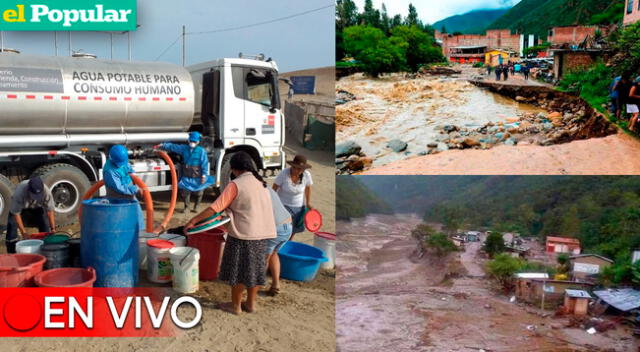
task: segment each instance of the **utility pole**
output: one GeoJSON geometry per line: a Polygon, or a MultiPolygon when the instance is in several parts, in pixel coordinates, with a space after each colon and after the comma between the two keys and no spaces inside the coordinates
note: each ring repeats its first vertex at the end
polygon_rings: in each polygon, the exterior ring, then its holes
{"type": "Polygon", "coordinates": [[[68,35],[69,55],[71,58],[73,55],[72,48],[71,31],[68,31],[68,35]]]}
{"type": "Polygon", "coordinates": [[[542,293],[541,306],[541,310],[544,310],[545,297],[546,287],[546,282],[547,281],[543,280],[542,293]]]}
{"type": "Polygon", "coordinates": [[[54,42],[55,52],[55,56],[58,56],[58,40],[57,31],[54,31],[54,42]]]}
{"type": "Polygon", "coordinates": [[[182,65],[183,67],[186,66],[186,27],[184,24],[182,27],[182,50],[182,65]]]}
{"type": "Polygon", "coordinates": [[[127,31],[128,39],[128,58],[130,62],[132,60],[132,56],[131,39],[130,31],[127,31]]]}
{"type": "Polygon", "coordinates": [[[0,31],[0,53],[4,52],[4,31],[0,31]]]}
{"type": "Polygon", "coordinates": [[[110,57],[112,61],[113,59],[113,33],[110,33],[110,57]]]}

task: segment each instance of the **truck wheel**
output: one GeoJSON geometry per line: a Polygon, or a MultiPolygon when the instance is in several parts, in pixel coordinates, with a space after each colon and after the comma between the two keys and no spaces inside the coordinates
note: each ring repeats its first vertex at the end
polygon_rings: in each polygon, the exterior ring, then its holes
{"type": "MultiPolygon", "coordinates": [[[[235,153],[229,153],[231,154],[226,154],[223,159],[221,170],[220,180],[221,182],[220,193],[224,190],[231,180],[230,177],[231,177],[231,173],[230,160],[235,153]]],[[[255,161],[251,161],[254,168],[255,170],[256,166],[255,161]]]]}
{"type": "Polygon", "coordinates": [[[45,184],[50,188],[53,198],[55,206],[56,224],[60,226],[64,226],[72,224],[78,220],[77,213],[79,207],[83,196],[91,186],[90,181],[82,171],[75,166],[60,163],[44,166],[37,169],[33,174],[35,176],[40,176],[45,184]]]}
{"type": "Polygon", "coordinates": [[[6,226],[6,222],[8,218],[8,215],[11,202],[11,198],[15,187],[11,181],[6,177],[4,175],[0,175],[0,233],[6,226]]]}

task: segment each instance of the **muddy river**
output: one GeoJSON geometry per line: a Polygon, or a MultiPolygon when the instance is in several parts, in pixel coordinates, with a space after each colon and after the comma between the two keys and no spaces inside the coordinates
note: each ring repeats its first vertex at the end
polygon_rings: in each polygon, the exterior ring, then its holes
{"type": "Polygon", "coordinates": [[[447,147],[442,141],[446,139],[446,134],[440,134],[444,125],[454,125],[462,127],[477,128],[489,122],[498,123],[525,113],[536,113],[545,111],[530,104],[524,104],[477,87],[467,82],[466,77],[432,77],[413,79],[406,79],[401,75],[397,74],[382,79],[374,80],[359,75],[347,76],[336,83],[336,89],[343,89],[355,95],[357,99],[337,107],[337,143],[352,140],[361,145],[365,154],[374,159],[373,167],[380,166],[426,152],[428,143],[438,143],[438,149],[446,151],[447,147]],[[408,144],[406,151],[398,153],[387,148],[388,141],[398,139],[408,144]]]}
{"type": "Polygon", "coordinates": [[[534,307],[511,302],[510,296],[498,293],[493,288],[493,282],[484,273],[485,258],[479,254],[481,242],[469,243],[464,250],[444,258],[437,258],[427,255],[419,259],[415,253],[416,243],[409,233],[420,221],[420,217],[415,215],[372,215],[363,219],[355,219],[350,222],[338,221],[336,296],[336,344],[338,352],[403,351],[558,351],[562,352],[587,351],[638,351],[639,341],[631,336],[631,330],[619,324],[616,329],[591,335],[581,328],[568,327],[568,317],[554,317],[551,311],[543,312],[534,307]]]}

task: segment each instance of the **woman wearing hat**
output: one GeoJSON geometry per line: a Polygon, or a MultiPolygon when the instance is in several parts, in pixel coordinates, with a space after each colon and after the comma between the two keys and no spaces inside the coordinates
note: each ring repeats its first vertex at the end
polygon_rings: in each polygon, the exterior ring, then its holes
{"type": "Polygon", "coordinates": [[[296,155],[292,161],[287,161],[290,167],[283,170],[276,178],[274,182],[273,188],[278,194],[283,204],[292,216],[294,228],[291,240],[296,233],[304,232],[304,223],[303,218],[305,211],[305,205],[307,209],[313,209],[310,202],[311,194],[311,187],[313,184],[311,173],[307,170],[312,167],[307,162],[307,158],[302,155],[296,155]]]}

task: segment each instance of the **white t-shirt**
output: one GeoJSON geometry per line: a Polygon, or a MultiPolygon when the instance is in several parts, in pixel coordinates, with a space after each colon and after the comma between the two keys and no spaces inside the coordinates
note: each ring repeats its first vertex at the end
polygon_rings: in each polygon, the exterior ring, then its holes
{"type": "Polygon", "coordinates": [[[311,174],[306,169],[303,173],[302,183],[293,184],[290,175],[290,168],[286,168],[277,176],[274,182],[279,187],[277,192],[283,204],[292,207],[300,207],[304,205],[304,192],[307,187],[313,185],[311,174]]]}

